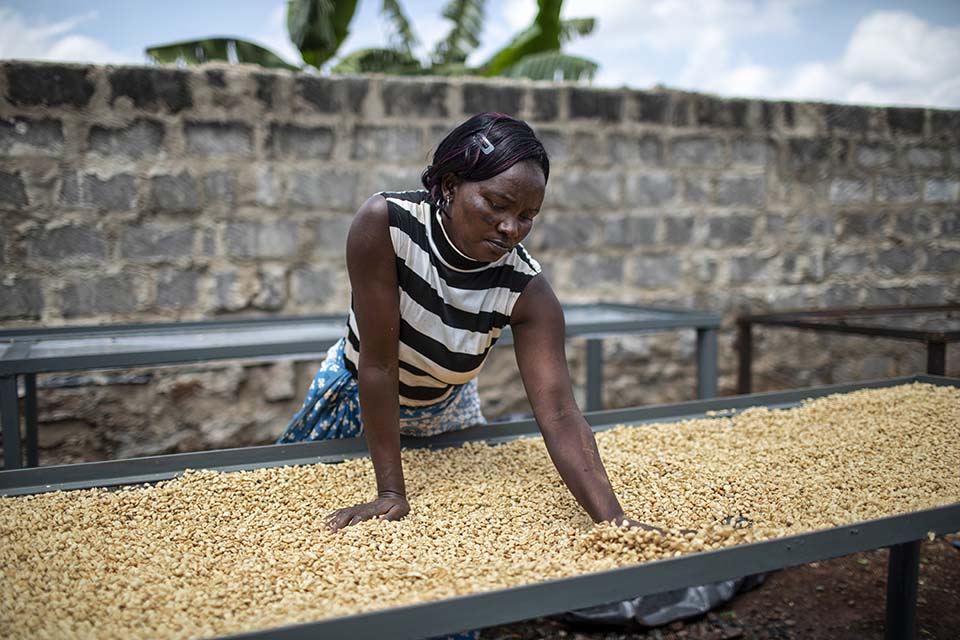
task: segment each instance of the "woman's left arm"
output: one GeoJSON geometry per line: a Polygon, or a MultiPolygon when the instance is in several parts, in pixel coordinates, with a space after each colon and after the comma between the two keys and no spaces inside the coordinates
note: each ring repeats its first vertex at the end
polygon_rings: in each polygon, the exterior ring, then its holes
{"type": "Polygon", "coordinates": [[[565,324],[562,308],[544,275],[537,275],[526,287],[514,307],[510,322],[514,337],[516,355],[524,387],[551,458],[566,485],[576,499],[595,522],[607,521],[624,522],[645,528],[652,528],[626,519],[622,508],[613,490],[599,454],[594,434],[575,402],[565,355],[565,324]]]}

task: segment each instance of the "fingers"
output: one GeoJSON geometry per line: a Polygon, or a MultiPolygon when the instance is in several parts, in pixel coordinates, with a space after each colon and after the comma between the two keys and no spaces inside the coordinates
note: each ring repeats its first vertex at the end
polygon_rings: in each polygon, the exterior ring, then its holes
{"type": "Polygon", "coordinates": [[[385,513],[380,516],[381,519],[386,520],[393,521],[400,520],[405,514],[404,510],[399,505],[395,504],[390,507],[385,513]]]}

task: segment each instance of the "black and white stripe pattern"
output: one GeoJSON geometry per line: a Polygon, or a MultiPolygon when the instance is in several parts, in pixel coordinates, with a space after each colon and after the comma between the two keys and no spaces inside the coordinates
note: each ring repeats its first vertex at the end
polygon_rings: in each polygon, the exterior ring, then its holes
{"type": "MultiPolygon", "coordinates": [[[[431,205],[427,191],[381,193],[387,199],[391,239],[395,253],[400,296],[399,392],[401,405],[420,406],[444,400],[456,385],[467,383],[478,374],[490,350],[509,321],[513,307],[524,288],[542,269],[521,245],[496,261],[489,263],[475,261],[459,252],[447,236],[436,208],[431,205]]],[[[347,368],[356,376],[360,342],[354,311],[350,309],[344,353],[347,368]]]]}

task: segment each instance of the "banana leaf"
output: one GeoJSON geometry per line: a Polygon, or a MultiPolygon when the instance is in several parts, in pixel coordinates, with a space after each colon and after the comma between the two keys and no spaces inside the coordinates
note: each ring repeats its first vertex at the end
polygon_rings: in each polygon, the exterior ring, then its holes
{"type": "Polygon", "coordinates": [[[424,69],[418,60],[411,55],[395,49],[375,48],[356,50],[338,61],[331,69],[331,73],[343,74],[380,73],[402,75],[415,75],[423,73],[424,69]]]}
{"type": "Polygon", "coordinates": [[[292,41],[300,51],[305,62],[318,68],[335,55],[338,49],[349,33],[349,25],[356,10],[357,0],[288,0],[287,17],[287,28],[292,41]]]}
{"type": "Polygon", "coordinates": [[[525,56],[520,61],[504,70],[500,75],[507,77],[522,77],[537,80],[551,80],[549,81],[592,79],[598,70],[598,64],[588,59],[555,51],[541,53],[525,56]]]}
{"type": "Polygon", "coordinates": [[[484,0],[451,0],[444,9],[442,15],[453,23],[451,29],[445,38],[438,42],[432,57],[433,63],[438,66],[464,64],[468,56],[479,44],[484,22],[484,0]]]}
{"type": "Polygon", "coordinates": [[[506,69],[519,63],[524,57],[549,51],[558,51],[560,47],[561,24],[560,15],[562,0],[538,0],[539,11],[532,25],[520,33],[509,43],[503,48],[494,54],[487,62],[480,67],[481,75],[488,76],[501,75],[506,69]]]}
{"type": "Polygon", "coordinates": [[[388,38],[393,49],[398,49],[412,56],[413,49],[418,45],[418,39],[415,34],[408,18],[397,0],[383,0],[381,14],[387,18],[391,33],[388,38]]]}
{"type": "Polygon", "coordinates": [[[299,68],[284,60],[272,51],[252,42],[230,37],[212,37],[207,39],[184,41],[147,47],[144,54],[155,63],[172,63],[199,64],[211,61],[224,61],[232,63],[251,63],[270,68],[280,68],[294,70],[299,68]]]}

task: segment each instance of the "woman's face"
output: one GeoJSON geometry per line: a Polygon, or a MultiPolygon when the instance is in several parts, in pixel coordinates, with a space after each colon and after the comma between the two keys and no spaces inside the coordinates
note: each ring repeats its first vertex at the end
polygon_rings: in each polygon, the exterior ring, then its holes
{"type": "Polygon", "coordinates": [[[446,201],[447,231],[453,244],[464,254],[478,261],[490,262],[498,259],[510,251],[527,236],[540,209],[544,197],[546,181],[541,167],[533,161],[522,161],[490,179],[478,182],[459,182],[450,175],[443,181],[443,194],[446,201]]]}

